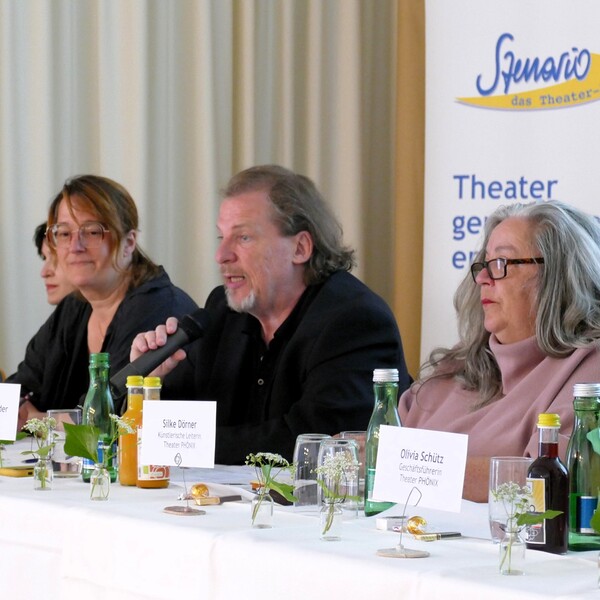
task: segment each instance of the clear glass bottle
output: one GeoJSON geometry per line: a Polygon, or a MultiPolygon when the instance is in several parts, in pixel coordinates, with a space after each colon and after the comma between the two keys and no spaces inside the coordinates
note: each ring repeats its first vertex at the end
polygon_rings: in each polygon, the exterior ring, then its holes
{"type": "Polygon", "coordinates": [[[499,545],[499,574],[512,576],[524,574],[525,558],[526,545],[521,536],[521,528],[510,528],[505,531],[499,545]]]}
{"type": "Polygon", "coordinates": [[[535,512],[541,513],[547,510],[555,510],[563,512],[555,518],[546,520],[541,524],[527,526],[527,548],[540,550],[551,553],[562,554],[566,553],[568,548],[569,475],[566,468],[559,456],[559,441],[560,419],[558,414],[543,413],[538,416],[539,442],[539,456],[528,468],[527,482],[532,494],[532,502],[535,512]]]}
{"type": "MultiPolygon", "coordinates": [[[[109,452],[109,458],[106,465],[112,482],[116,481],[117,475],[117,453],[116,442],[111,449],[106,445],[111,441],[114,424],[110,418],[110,414],[114,413],[114,406],[109,384],[109,371],[110,365],[108,353],[91,353],[89,362],[90,384],[83,406],[82,417],[82,423],[95,426],[101,431],[98,443],[98,456],[101,461],[104,451],[109,452]]],[[[83,459],[82,475],[83,481],[89,482],[95,464],[88,459],[83,459]]]]}
{"type": "Polygon", "coordinates": [[[111,481],[109,472],[107,468],[100,464],[96,464],[90,476],[90,499],[94,501],[104,501],[108,500],[110,492],[110,485],[111,481]]]}
{"type": "Polygon", "coordinates": [[[138,468],[138,458],[137,429],[141,425],[142,417],[143,387],[144,378],[141,376],[128,376],[126,384],[127,388],[127,409],[123,415],[123,419],[130,420],[135,433],[119,435],[119,481],[121,485],[130,486],[135,486],[137,482],[138,468]]]}
{"type": "Polygon", "coordinates": [[[598,428],[600,411],[600,384],[596,383],[574,384],[574,399],[573,403],[575,415],[573,431],[567,449],[567,466],[569,473],[569,537],[568,546],[569,550],[600,550],[600,534],[592,528],[590,520],[597,506],[600,489],[600,455],[594,449],[588,437],[588,433],[598,428]]]}
{"type": "Polygon", "coordinates": [[[342,539],[342,532],[343,518],[344,514],[341,505],[334,499],[326,499],[323,503],[320,510],[320,523],[321,539],[325,541],[338,541],[342,539]]]}
{"type": "Polygon", "coordinates": [[[367,430],[365,457],[366,466],[365,473],[365,516],[375,515],[391,507],[394,503],[377,501],[373,499],[373,489],[377,459],[379,440],[379,431],[381,425],[401,426],[397,408],[398,398],[398,385],[399,375],[397,369],[374,369],[373,376],[375,405],[367,430]]]}
{"type": "Polygon", "coordinates": [[[318,502],[321,506],[333,496],[344,514],[345,518],[358,518],[358,504],[356,500],[359,488],[358,466],[359,462],[359,453],[357,441],[350,439],[326,438],[321,441],[317,461],[317,468],[329,470],[326,466],[328,461],[335,460],[341,460],[347,463],[341,473],[333,467],[333,472],[328,475],[321,472],[318,476],[318,502]]]}
{"type": "Polygon", "coordinates": [[[48,456],[44,457],[39,457],[33,468],[33,476],[34,490],[45,491],[52,489],[53,473],[53,469],[52,460],[48,456]]]}
{"type": "MultiPolygon", "coordinates": [[[[170,470],[168,466],[150,465],[144,465],[141,461],[141,454],[143,431],[143,411],[140,425],[138,427],[138,469],[136,485],[140,488],[165,488],[169,486],[170,476],[170,470]]],[[[160,377],[145,377],[143,387],[144,401],[156,401],[160,400],[161,383],[160,377]]]]}
{"type": "Polygon", "coordinates": [[[270,493],[270,488],[261,488],[256,493],[251,502],[251,523],[253,528],[264,529],[271,528],[273,525],[274,501],[270,493]]]}

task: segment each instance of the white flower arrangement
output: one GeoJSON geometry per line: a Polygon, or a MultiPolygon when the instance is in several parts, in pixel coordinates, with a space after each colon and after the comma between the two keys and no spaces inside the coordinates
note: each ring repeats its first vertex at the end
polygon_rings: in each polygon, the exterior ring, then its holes
{"type": "Polygon", "coordinates": [[[358,496],[348,496],[346,491],[347,487],[347,482],[358,477],[358,470],[360,463],[347,451],[341,451],[326,456],[322,464],[315,469],[315,473],[319,476],[317,482],[322,489],[325,502],[328,506],[328,514],[323,526],[323,535],[327,533],[332,526],[335,513],[335,504],[344,502],[346,499],[351,500],[359,500],[358,496]]]}
{"type": "Polygon", "coordinates": [[[491,493],[494,500],[503,504],[507,517],[507,522],[505,532],[509,535],[504,551],[501,545],[500,571],[511,574],[512,545],[515,535],[519,535],[520,530],[526,525],[531,525],[541,523],[546,519],[552,519],[561,514],[563,511],[547,510],[542,513],[535,513],[529,512],[532,500],[530,487],[525,486],[521,487],[516,482],[508,482],[498,485],[491,493]],[[508,564],[504,567],[506,560],[508,564]]]}
{"type": "Polygon", "coordinates": [[[22,451],[22,454],[31,454],[39,458],[47,458],[55,445],[54,439],[57,435],[52,432],[56,426],[56,420],[52,417],[45,417],[41,419],[36,418],[28,419],[23,427],[23,429],[32,435],[37,444],[37,450],[22,451]]]}
{"type": "Polygon", "coordinates": [[[23,451],[22,454],[35,456],[39,461],[34,470],[34,478],[39,485],[39,489],[43,490],[48,489],[52,476],[52,468],[48,460],[55,445],[55,439],[57,435],[54,431],[56,424],[56,420],[52,417],[43,417],[42,419],[34,418],[27,420],[22,429],[31,434],[37,445],[37,449],[23,451]]]}
{"type": "Polygon", "coordinates": [[[291,503],[297,499],[293,494],[293,485],[277,481],[277,477],[284,471],[288,471],[293,479],[296,466],[283,457],[279,454],[267,452],[261,452],[254,454],[249,454],[246,458],[245,464],[255,468],[256,476],[259,483],[259,488],[257,492],[258,500],[253,508],[252,519],[253,525],[259,511],[262,501],[269,493],[271,489],[275,490],[291,503]]]}

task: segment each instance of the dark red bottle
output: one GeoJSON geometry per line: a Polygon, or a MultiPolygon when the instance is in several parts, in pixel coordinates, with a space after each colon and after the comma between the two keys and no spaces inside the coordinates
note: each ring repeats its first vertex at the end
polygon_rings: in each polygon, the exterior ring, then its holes
{"type": "Polygon", "coordinates": [[[535,549],[558,554],[567,553],[568,544],[569,481],[567,469],[559,457],[558,446],[558,439],[560,424],[560,417],[556,414],[544,414],[539,415],[538,423],[539,435],[539,457],[529,466],[527,481],[532,493],[532,513],[540,513],[546,510],[557,510],[563,513],[552,519],[546,519],[541,524],[527,526],[527,548],[535,549]]]}

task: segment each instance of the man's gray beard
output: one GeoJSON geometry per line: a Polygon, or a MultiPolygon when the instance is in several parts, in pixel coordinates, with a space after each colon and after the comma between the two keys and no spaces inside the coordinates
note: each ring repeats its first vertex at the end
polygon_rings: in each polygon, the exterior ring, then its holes
{"type": "Polygon", "coordinates": [[[247,296],[239,303],[234,302],[231,296],[230,291],[227,287],[225,290],[226,295],[226,299],[229,307],[236,312],[241,313],[246,313],[251,311],[255,305],[256,299],[254,291],[251,291],[249,295],[247,296]]]}

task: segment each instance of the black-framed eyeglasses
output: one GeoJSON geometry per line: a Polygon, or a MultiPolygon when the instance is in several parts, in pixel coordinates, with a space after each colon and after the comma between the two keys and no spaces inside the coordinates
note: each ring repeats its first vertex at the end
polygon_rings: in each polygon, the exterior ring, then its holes
{"type": "Polygon", "coordinates": [[[46,234],[49,244],[57,248],[70,246],[71,241],[73,234],[77,233],[81,244],[86,248],[95,248],[100,246],[104,240],[104,236],[111,232],[104,225],[98,222],[88,222],[81,225],[78,230],[71,230],[67,224],[61,223],[56,224],[46,230],[46,234]]]}
{"type": "Polygon", "coordinates": [[[505,278],[507,274],[507,265],[532,264],[544,264],[544,257],[531,258],[513,259],[499,258],[494,258],[487,261],[473,263],[470,268],[473,279],[476,283],[476,278],[483,269],[485,269],[492,280],[497,280],[505,278]]]}

